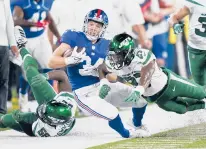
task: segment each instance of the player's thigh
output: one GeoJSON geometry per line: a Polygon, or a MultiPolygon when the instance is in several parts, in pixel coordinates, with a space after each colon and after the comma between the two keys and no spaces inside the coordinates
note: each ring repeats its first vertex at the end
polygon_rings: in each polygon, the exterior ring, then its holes
{"type": "MultiPolygon", "coordinates": [[[[78,92],[79,91],[74,91],[75,96],[75,100],[79,107],[80,107],[89,113],[100,118],[102,118],[107,120],[111,120],[115,118],[118,114],[118,109],[114,106],[106,101],[100,98],[99,98],[98,94],[89,95],[87,94],[80,94],[85,92],[84,91],[78,92]]],[[[98,90],[94,91],[97,92],[98,92],[98,90]]]]}
{"type": "Polygon", "coordinates": [[[129,96],[133,91],[133,87],[130,86],[119,82],[115,83],[111,83],[111,90],[108,95],[109,96],[106,96],[105,100],[113,105],[117,107],[142,107],[146,105],[147,104],[146,100],[142,97],[138,100],[136,101],[138,102],[125,102],[126,98],[130,97],[129,96]]]}
{"type": "Polygon", "coordinates": [[[170,76],[169,89],[167,89],[168,95],[170,91],[170,95],[183,97],[187,97],[199,99],[203,99],[205,96],[206,95],[204,87],[201,86],[191,80],[187,79],[184,78],[174,73],[170,73],[170,76]]]}

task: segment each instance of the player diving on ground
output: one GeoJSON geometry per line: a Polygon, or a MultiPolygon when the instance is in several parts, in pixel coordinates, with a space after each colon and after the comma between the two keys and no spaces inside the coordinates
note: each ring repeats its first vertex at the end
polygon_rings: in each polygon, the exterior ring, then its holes
{"type": "Polygon", "coordinates": [[[111,102],[119,103],[119,105],[132,104],[137,103],[141,101],[143,96],[148,102],[154,102],[161,108],[167,111],[175,112],[179,114],[183,114],[187,112],[201,109],[205,109],[205,103],[203,100],[206,95],[205,87],[197,84],[176,74],[170,70],[166,68],[162,68],[158,67],[154,54],[150,51],[146,49],[136,48],[134,46],[134,39],[129,35],[125,33],[115,36],[110,43],[109,49],[109,53],[105,61],[105,65],[101,69],[106,72],[113,72],[108,74],[107,78],[114,82],[117,80],[121,80],[122,82],[126,82],[134,86],[127,86],[120,82],[112,83],[105,79],[102,71],[102,73],[100,82],[101,86],[99,94],[100,97],[105,100],[111,102]],[[120,94],[122,95],[120,99],[120,94]]]}
{"type": "Polygon", "coordinates": [[[33,92],[34,96],[38,103],[38,107],[37,108],[36,113],[32,112],[28,112],[24,113],[18,110],[11,113],[10,114],[0,115],[0,127],[4,128],[8,127],[17,131],[25,133],[30,136],[44,137],[63,136],[68,134],[73,127],[75,123],[75,119],[74,114],[75,114],[76,106],[73,100],[74,98],[73,94],[68,92],[69,88],[67,76],[66,76],[65,72],[58,70],[46,73],[47,74],[42,74],[38,72],[38,64],[36,60],[32,57],[25,47],[27,41],[24,32],[22,28],[16,25],[15,30],[15,34],[17,43],[20,50],[20,54],[23,60],[23,65],[26,77],[30,85],[33,92]],[[61,92],[57,94],[49,83],[48,80],[50,79],[58,80],[59,84],[59,88],[61,92]]]}

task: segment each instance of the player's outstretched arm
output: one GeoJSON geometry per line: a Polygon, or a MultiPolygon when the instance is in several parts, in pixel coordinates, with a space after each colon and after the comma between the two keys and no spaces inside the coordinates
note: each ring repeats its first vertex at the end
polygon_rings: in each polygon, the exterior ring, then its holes
{"type": "Polygon", "coordinates": [[[180,22],[178,21],[180,21],[186,16],[190,14],[190,11],[188,7],[184,6],[185,7],[180,8],[177,12],[173,13],[168,20],[170,27],[173,27],[175,23],[176,24],[180,22]]]}
{"type": "Polygon", "coordinates": [[[153,74],[155,70],[155,60],[152,60],[152,61],[141,69],[141,76],[139,82],[139,86],[145,87],[143,88],[146,89],[149,85],[153,74]]]}
{"type": "Polygon", "coordinates": [[[52,71],[51,71],[47,73],[49,81],[50,80],[57,80],[58,82],[58,89],[60,93],[62,91],[71,92],[71,84],[70,86],[69,81],[67,76],[65,72],[66,71],[60,70],[54,70],[52,71]]]}

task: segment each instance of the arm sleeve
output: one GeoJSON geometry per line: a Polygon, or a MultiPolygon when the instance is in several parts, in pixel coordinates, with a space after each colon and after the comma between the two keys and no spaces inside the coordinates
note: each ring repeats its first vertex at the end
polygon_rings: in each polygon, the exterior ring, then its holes
{"type": "Polygon", "coordinates": [[[155,55],[149,50],[145,49],[138,49],[136,52],[136,56],[138,63],[140,63],[144,66],[145,66],[151,62],[152,60],[156,59],[155,55]]]}
{"type": "Polygon", "coordinates": [[[140,6],[137,1],[133,0],[124,0],[123,4],[125,5],[123,6],[122,6],[125,17],[130,24],[131,26],[136,25],[144,24],[145,22],[140,6]]]}
{"type": "Polygon", "coordinates": [[[6,20],[6,28],[7,36],[9,43],[10,46],[16,46],[16,43],[14,33],[14,25],[13,18],[11,13],[10,4],[10,0],[4,0],[5,15],[7,16],[5,16],[6,20]]]}
{"type": "Polygon", "coordinates": [[[68,30],[66,31],[65,31],[61,38],[61,43],[65,43],[71,46],[72,47],[76,46],[76,44],[77,32],[76,31],[68,30]]]}

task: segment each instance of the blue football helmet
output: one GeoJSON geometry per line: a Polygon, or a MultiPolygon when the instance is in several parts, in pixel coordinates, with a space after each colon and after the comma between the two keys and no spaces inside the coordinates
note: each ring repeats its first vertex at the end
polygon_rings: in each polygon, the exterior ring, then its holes
{"type": "Polygon", "coordinates": [[[106,14],[103,10],[99,9],[93,9],[95,10],[91,10],[85,17],[84,22],[83,31],[86,35],[89,40],[95,40],[99,38],[103,37],[104,34],[108,25],[108,18],[106,14]],[[102,30],[97,34],[99,35],[94,35],[96,36],[89,34],[88,29],[88,22],[91,21],[92,21],[102,24],[102,30]]]}

